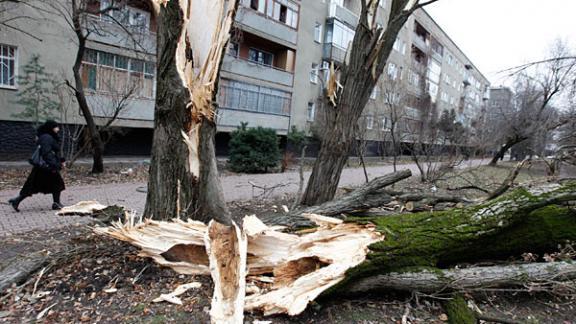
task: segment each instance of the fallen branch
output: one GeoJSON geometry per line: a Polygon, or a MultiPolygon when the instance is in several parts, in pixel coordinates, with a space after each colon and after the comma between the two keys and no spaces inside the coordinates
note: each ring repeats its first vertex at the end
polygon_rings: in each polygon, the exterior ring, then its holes
{"type": "Polygon", "coordinates": [[[519,173],[522,168],[528,161],[527,159],[526,159],[516,165],[515,167],[509,174],[502,184],[496,189],[487,195],[486,200],[488,201],[492,200],[500,196],[510,189],[513,185],[513,184],[519,173]]]}
{"type": "Polygon", "coordinates": [[[480,288],[509,287],[522,287],[531,282],[542,282],[554,280],[569,280],[576,279],[576,264],[567,262],[552,262],[548,263],[532,263],[517,265],[496,266],[446,270],[436,269],[432,270],[424,269],[417,271],[399,273],[395,272],[365,278],[355,282],[348,291],[353,294],[357,294],[377,290],[391,290],[414,291],[429,293],[433,293],[446,290],[463,291],[480,288]]]}

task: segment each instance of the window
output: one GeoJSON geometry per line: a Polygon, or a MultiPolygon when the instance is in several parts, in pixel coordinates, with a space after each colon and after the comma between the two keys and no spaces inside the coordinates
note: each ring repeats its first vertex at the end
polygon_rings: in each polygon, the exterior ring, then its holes
{"type": "Polygon", "coordinates": [[[413,70],[410,71],[409,82],[410,84],[417,87],[420,85],[420,81],[421,81],[420,75],[413,70]]]}
{"type": "Polygon", "coordinates": [[[127,57],[105,52],[87,49],[84,55],[81,70],[81,75],[84,86],[90,90],[101,93],[117,93],[122,95],[126,94],[153,99],[155,94],[155,63],[127,57]]]}
{"type": "Polygon", "coordinates": [[[239,45],[238,43],[230,42],[228,46],[228,54],[234,57],[238,57],[239,51],[239,45]]]}
{"type": "Polygon", "coordinates": [[[322,37],[322,24],[317,22],[316,22],[314,32],[314,41],[318,43],[321,43],[322,37]]]}
{"type": "Polygon", "coordinates": [[[391,120],[385,117],[382,120],[381,130],[387,130],[391,129],[391,124],[392,126],[391,120]]]}
{"type": "Polygon", "coordinates": [[[326,42],[331,44],[344,50],[347,50],[349,45],[353,41],[354,35],[354,30],[353,30],[342,23],[336,20],[332,24],[328,25],[326,32],[326,42]]]}
{"type": "Polygon", "coordinates": [[[399,52],[401,51],[401,40],[397,37],[393,45],[393,49],[399,52]]]}
{"type": "Polygon", "coordinates": [[[250,8],[263,13],[265,12],[265,1],[263,0],[251,0],[250,3],[250,8]]]}
{"type": "Polygon", "coordinates": [[[318,64],[312,62],[311,69],[309,77],[310,81],[311,82],[315,84],[318,82],[318,64]]]}
{"type": "MultiPolygon", "coordinates": [[[[299,7],[296,3],[289,0],[267,0],[267,6],[266,11],[268,16],[275,20],[283,23],[293,28],[297,28],[298,22],[299,11],[299,7]]],[[[265,0],[259,0],[263,2],[265,0]]]]}
{"type": "Polygon", "coordinates": [[[373,129],[373,124],[374,120],[372,116],[367,116],[366,119],[366,128],[369,129],[373,129]]]}
{"type": "Polygon", "coordinates": [[[280,90],[232,80],[225,79],[221,79],[218,94],[218,102],[221,108],[239,110],[243,110],[271,114],[281,115],[286,116],[290,116],[291,95],[290,93],[280,90]]]}
{"type": "Polygon", "coordinates": [[[249,60],[256,63],[269,66],[272,66],[273,62],[273,54],[257,49],[253,48],[249,48],[249,60]]]}
{"type": "Polygon", "coordinates": [[[397,66],[393,63],[389,63],[388,66],[387,73],[391,80],[395,80],[397,77],[398,71],[397,66]]]}
{"type": "Polygon", "coordinates": [[[441,100],[444,102],[448,102],[448,94],[446,92],[442,91],[441,94],[441,100]]]}
{"type": "Polygon", "coordinates": [[[17,48],[13,46],[6,45],[0,44],[0,87],[16,88],[17,62],[17,48]]]}
{"type": "Polygon", "coordinates": [[[315,119],[315,103],[311,102],[308,102],[307,111],[307,121],[314,121],[315,119]]]}
{"type": "MultiPolygon", "coordinates": [[[[150,29],[150,13],[146,11],[136,8],[125,5],[118,10],[110,10],[106,12],[102,15],[102,19],[108,21],[122,24],[122,25],[142,30],[143,31],[150,29]]],[[[115,3],[111,0],[100,0],[100,10],[105,10],[114,6],[118,5],[118,2],[115,3]]]]}

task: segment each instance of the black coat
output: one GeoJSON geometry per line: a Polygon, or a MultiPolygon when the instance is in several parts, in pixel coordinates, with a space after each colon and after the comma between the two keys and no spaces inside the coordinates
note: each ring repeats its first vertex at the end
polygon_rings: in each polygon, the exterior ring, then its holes
{"type": "Polygon", "coordinates": [[[30,196],[36,193],[54,193],[62,191],[65,189],[65,184],[59,172],[61,169],[61,165],[64,160],[61,156],[59,143],[57,135],[50,132],[44,132],[40,131],[38,135],[37,145],[40,145],[40,154],[49,167],[48,169],[34,167],[21,190],[20,195],[25,197],[30,196]]]}

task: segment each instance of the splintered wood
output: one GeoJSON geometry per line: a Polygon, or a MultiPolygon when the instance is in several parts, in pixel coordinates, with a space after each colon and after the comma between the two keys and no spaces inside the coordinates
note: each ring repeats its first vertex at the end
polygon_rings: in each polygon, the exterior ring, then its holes
{"type": "Polygon", "coordinates": [[[211,315],[213,322],[241,323],[242,313],[241,306],[246,311],[262,311],[265,315],[280,314],[296,315],[305,310],[307,304],[323,292],[343,279],[346,271],[364,261],[370,244],[383,240],[383,236],[375,230],[373,226],[345,223],[337,219],[311,214],[306,216],[319,226],[300,235],[280,232],[281,228],[269,227],[254,216],[245,216],[242,228],[226,226],[213,221],[208,226],[200,222],[176,220],[169,222],[147,220],[137,225],[117,223],[110,227],[96,228],[96,232],[127,242],[142,249],[140,255],[147,257],[182,274],[212,275],[215,286],[211,315]]]}

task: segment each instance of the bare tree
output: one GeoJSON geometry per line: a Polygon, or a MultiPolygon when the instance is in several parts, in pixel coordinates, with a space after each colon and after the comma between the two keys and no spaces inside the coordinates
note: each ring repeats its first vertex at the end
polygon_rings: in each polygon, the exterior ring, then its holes
{"type": "Polygon", "coordinates": [[[550,112],[554,100],[562,95],[574,81],[574,74],[576,70],[576,60],[565,59],[570,56],[568,48],[562,42],[558,41],[551,50],[552,59],[546,60],[541,63],[521,67],[519,70],[513,71],[516,81],[515,105],[506,111],[502,112],[499,117],[497,131],[495,135],[498,139],[499,148],[490,163],[492,165],[496,164],[510,148],[531,138],[536,134],[541,134],[543,130],[550,131],[560,126],[560,124],[550,122],[552,114],[550,112]]]}
{"type": "Polygon", "coordinates": [[[411,14],[418,9],[437,0],[421,1],[415,0],[392,0],[391,9],[385,28],[375,23],[379,0],[361,0],[361,7],[359,19],[354,38],[349,47],[348,59],[340,68],[339,78],[332,72],[328,83],[326,111],[328,123],[321,137],[321,148],[313,167],[312,173],[301,203],[305,205],[315,205],[332,199],[336,192],[342,170],[347,160],[349,152],[355,139],[355,134],[354,130],[372,91],[382,73],[398,33],[411,14]]]}
{"type": "Polygon", "coordinates": [[[389,136],[390,146],[389,151],[393,158],[393,163],[394,173],[397,169],[398,158],[402,153],[402,144],[405,140],[406,132],[406,120],[407,114],[406,107],[408,103],[408,90],[405,85],[400,79],[398,75],[387,75],[389,76],[379,83],[379,87],[384,103],[384,111],[383,118],[380,119],[381,125],[381,129],[383,136],[383,142],[386,142],[389,136]]]}

